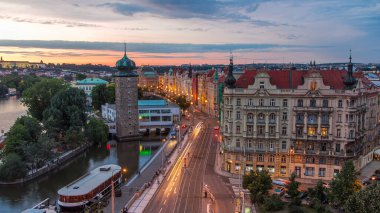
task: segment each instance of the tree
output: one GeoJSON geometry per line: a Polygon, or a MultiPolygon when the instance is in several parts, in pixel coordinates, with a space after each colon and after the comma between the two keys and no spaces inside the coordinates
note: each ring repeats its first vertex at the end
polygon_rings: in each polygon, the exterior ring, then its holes
{"type": "Polygon", "coordinates": [[[175,101],[179,106],[182,110],[185,110],[189,108],[191,104],[186,100],[186,96],[184,95],[180,95],[182,96],[177,96],[175,99],[175,101]]]}
{"type": "Polygon", "coordinates": [[[103,85],[98,85],[93,88],[92,93],[92,104],[95,110],[101,110],[101,105],[103,105],[106,103],[115,103],[115,84],[111,84],[109,85],[101,84],[103,85]]]}
{"type": "Polygon", "coordinates": [[[346,201],[344,206],[345,210],[346,211],[352,213],[369,213],[378,212],[380,209],[380,185],[378,182],[376,185],[370,186],[365,189],[351,195],[346,201]]]}
{"type": "Polygon", "coordinates": [[[298,188],[300,183],[295,180],[296,176],[296,174],[294,173],[292,173],[289,179],[290,181],[290,183],[285,186],[287,190],[287,194],[291,197],[291,205],[300,205],[300,199],[298,198],[299,192],[298,188]]]}
{"type": "Polygon", "coordinates": [[[355,172],[355,167],[352,161],[347,161],[340,172],[335,177],[330,184],[331,188],[331,197],[334,203],[340,206],[343,206],[349,196],[360,190],[360,185],[357,185],[357,180],[356,182],[358,175],[356,171],[355,172]]]}
{"type": "Polygon", "coordinates": [[[85,134],[87,139],[92,142],[99,145],[104,143],[107,142],[108,136],[108,128],[101,120],[94,118],[90,118],[90,119],[87,125],[86,124],[86,129],[85,134]]]}
{"type": "Polygon", "coordinates": [[[269,197],[265,197],[264,200],[263,206],[266,211],[278,211],[284,208],[284,203],[281,199],[277,194],[274,194],[269,197]]]}
{"type": "Polygon", "coordinates": [[[43,79],[43,80],[35,84],[29,88],[24,92],[22,96],[22,100],[21,100],[24,105],[28,107],[28,113],[34,117],[41,121],[43,118],[43,114],[44,110],[48,108],[50,104],[52,97],[60,91],[66,89],[68,86],[62,81],[58,79],[43,79]]]}
{"type": "Polygon", "coordinates": [[[47,130],[48,136],[57,140],[55,141],[60,141],[64,138],[66,131],[70,130],[72,135],[75,131],[76,133],[82,132],[84,125],[85,127],[86,117],[85,111],[86,107],[86,99],[84,91],[76,88],[68,88],[70,89],[59,91],[52,99],[49,108],[46,109],[43,114],[43,123],[47,130]]]}
{"type": "Polygon", "coordinates": [[[82,80],[87,78],[87,75],[85,74],[79,73],[77,74],[76,75],[76,80],[82,80]]]}
{"type": "Polygon", "coordinates": [[[38,120],[32,117],[28,116],[23,116],[18,118],[7,134],[7,137],[5,143],[6,144],[5,149],[5,153],[9,154],[10,153],[17,153],[20,157],[24,158],[24,147],[29,144],[34,144],[38,139],[41,133],[42,128],[38,120]]]}
{"type": "Polygon", "coordinates": [[[30,143],[23,147],[25,155],[26,162],[30,163],[32,166],[32,168],[39,168],[44,165],[47,161],[51,159],[52,155],[51,149],[53,148],[53,143],[50,138],[47,137],[47,135],[40,135],[39,139],[34,143],[30,143]]]}
{"type": "Polygon", "coordinates": [[[319,180],[314,188],[309,188],[308,193],[309,191],[309,197],[316,201],[320,203],[323,203],[326,199],[326,189],[323,185],[323,182],[320,180],[319,180]]]}
{"type": "Polygon", "coordinates": [[[0,98],[5,97],[8,93],[9,91],[7,86],[1,83],[0,84],[0,98]]]}
{"type": "Polygon", "coordinates": [[[25,177],[27,173],[27,169],[25,163],[24,163],[19,155],[14,153],[12,153],[3,158],[3,164],[0,165],[0,179],[6,181],[10,181],[21,178],[25,177]]]}
{"type": "Polygon", "coordinates": [[[268,196],[268,190],[272,188],[272,181],[268,171],[263,171],[259,172],[251,170],[249,174],[243,176],[243,188],[245,188],[249,190],[251,194],[251,198],[252,202],[263,203],[265,197],[268,196]]]}

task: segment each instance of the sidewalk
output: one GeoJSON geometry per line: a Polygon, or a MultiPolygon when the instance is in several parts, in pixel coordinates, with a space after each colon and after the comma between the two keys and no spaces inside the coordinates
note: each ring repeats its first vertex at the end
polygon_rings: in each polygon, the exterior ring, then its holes
{"type": "MultiPolygon", "coordinates": [[[[183,149],[179,150],[178,151],[178,147],[176,147],[173,152],[169,159],[169,164],[167,164],[166,168],[157,178],[153,180],[153,184],[146,190],[143,193],[131,206],[128,210],[128,213],[142,213],[149,202],[153,197],[163,181],[163,180],[172,167],[176,162],[183,149]]],[[[188,136],[187,134],[182,142],[182,147],[185,147],[188,141],[188,136]]]]}

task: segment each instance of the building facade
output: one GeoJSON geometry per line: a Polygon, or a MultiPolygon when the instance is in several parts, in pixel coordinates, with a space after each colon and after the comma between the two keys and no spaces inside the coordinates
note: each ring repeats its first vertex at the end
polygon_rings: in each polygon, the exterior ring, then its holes
{"type": "Polygon", "coordinates": [[[92,91],[95,86],[106,84],[107,86],[108,82],[102,79],[96,78],[87,78],[82,80],[77,81],[74,83],[74,87],[84,90],[84,91],[86,95],[86,105],[88,106],[92,106],[92,91]]]}
{"type": "Polygon", "coordinates": [[[338,70],[318,70],[315,66],[308,71],[291,69],[285,70],[248,70],[236,81],[228,75],[225,82],[221,120],[223,163],[223,170],[235,174],[252,170],[268,170],[273,177],[288,177],[294,172],[298,178],[331,180],[341,169],[343,164],[348,160],[352,160],[358,170],[371,161],[374,148],[378,146],[379,122],[379,91],[359,75],[352,72],[351,58],[347,72],[338,70]]]}

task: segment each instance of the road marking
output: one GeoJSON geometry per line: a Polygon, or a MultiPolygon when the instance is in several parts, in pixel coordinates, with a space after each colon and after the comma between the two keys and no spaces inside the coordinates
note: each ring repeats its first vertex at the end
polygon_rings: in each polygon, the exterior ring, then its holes
{"type": "Polygon", "coordinates": [[[165,204],[167,200],[165,199],[164,203],[162,204],[165,204]]]}
{"type": "Polygon", "coordinates": [[[162,209],[162,206],[159,212],[160,213],[161,213],[162,209]]]}
{"type": "Polygon", "coordinates": [[[175,186],[174,194],[176,194],[176,188],[175,186]]]}
{"type": "Polygon", "coordinates": [[[210,205],[212,204],[207,204],[207,213],[211,212],[210,211],[210,205]]]}

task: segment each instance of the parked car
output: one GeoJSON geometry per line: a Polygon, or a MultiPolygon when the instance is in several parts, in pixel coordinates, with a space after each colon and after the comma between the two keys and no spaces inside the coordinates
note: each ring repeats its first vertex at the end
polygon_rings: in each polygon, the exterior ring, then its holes
{"type": "Polygon", "coordinates": [[[307,197],[308,195],[309,194],[305,191],[301,191],[298,196],[298,198],[303,199],[307,197]]]}
{"type": "Polygon", "coordinates": [[[276,179],[272,181],[273,184],[281,186],[285,186],[285,185],[290,183],[291,182],[286,180],[280,179],[276,179]]]}
{"type": "Polygon", "coordinates": [[[274,193],[280,196],[284,195],[285,191],[285,188],[283,187],[277,187],[274,189],[274,193]]]}

